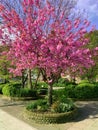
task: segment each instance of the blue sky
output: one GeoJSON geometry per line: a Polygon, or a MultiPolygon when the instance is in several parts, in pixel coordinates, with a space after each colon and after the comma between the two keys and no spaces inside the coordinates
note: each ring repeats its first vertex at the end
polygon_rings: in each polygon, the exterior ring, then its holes
{"type": "MultiPolygon", "coordinates": [[[[80,10],[83,9],[86,11],[87,16],[89,20],[90,22],[91,20],[92,25],[96,25],[97,30],[98,28],[98,0],[78,0],[78,4],[77,5],[80,10]]],[[[84,15],[84,14],[83,13],[83,15],[84,15]]]]}

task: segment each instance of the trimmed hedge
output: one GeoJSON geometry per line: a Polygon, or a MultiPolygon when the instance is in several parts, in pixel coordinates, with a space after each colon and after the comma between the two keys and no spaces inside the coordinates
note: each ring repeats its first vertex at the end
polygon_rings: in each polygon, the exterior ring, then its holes
{"type": "Polygon", "coordinates": [[[14,83],[16,84],[12,83],[14,84],[8,83],[10,84],[5,84],[2,90],[3,95],[11,97],[36,97],[37,96],[37,92],[38,91],[27,88],[21,88],[19,85],[21,84],[18,84],[14,83]]]}
{"type": "Polygon", "coordinates": [[[44,123],[48,124],[55,123],[63,123],[68,122],[75,118],[77,115],[77,108],[75,108],[75,109],[69,112],[61,113],[52,113],[42,112],[44,113],[33,112],[26,110],[25,111],[25,116],[37,123],[44,123]]]}
{"type": "Polygon", "coordinates": [[[63,89],[58,90],[54,90],[54,96],[59,97],[61,96],[59,95],[64,95],[68,98],[84,99],[91,99],[98,98],[98,85],[97,81],[96,83],[82,82],[77,85],[71,85],[73,84],[68,85],[63,89]]]}

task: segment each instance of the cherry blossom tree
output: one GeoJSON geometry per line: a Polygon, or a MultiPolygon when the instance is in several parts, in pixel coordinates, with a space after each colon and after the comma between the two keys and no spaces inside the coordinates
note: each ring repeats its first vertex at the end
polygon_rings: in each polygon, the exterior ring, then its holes
{"type": "MultiPolygon", "coordinates": [[[[73,11],[74,8],[77,2],[75,1],[77,0],[65,0],[67,1],[63,0],[49,0],[49,1],[52,5],[53,7],[54,5],[56,15],[57,15],[54,20],[55,22],[58,18],[59,20],[59,17],[63,11],[63,13],[64,17],[61,22],[63,22],[64,19],[70,15],[74,14],[73,15],[73,17],[71,16],[72,19],[75,15],[74,16],[75,12],[76,11],[73,11]]],[[[13,9],[18,13],[19,17],[20,17],[25,20],[25,14],[22,8],[22,0],[0,0],[0,3],[4,5],[7,10],[9,10],[13,9]]],[[[31,71],[30,68],[27,72],[28,78],[28,87],[32,88],[31,75],[31,71]]],[[[42,0],[40,4],[41,4],[42,7],[44,5],[46,1],[44,0],[42,0]]],[[[44,28],[48,30],[49,29],[48,26],[49,22],[47,22],[47,26],[44,28]]],[[[23,74],[24,74],[24,70],[22,70],[22,77],[24,77],[23,74]]],[[[2,19],[1,20],[2,22],[2,19]]]]}
{"type": "Polygon", "coordinates": [[[4,40],[3,36],[2,38],[3,33],[2,29],[7,28],[8,33],[14,35],[15,39],[10,42],[10,49],[8,53],[8,58],[12,61],[12,65],[15,65],[15,68],[10,69],[10,72],[12,72],[16,75],[21,75],[23,70],[27,69],[31,70],[36,68],[40,70],[44,78],[44,81],[48,83],[49,87],[48,88],[48,103],[51,107],[52,101],[52,91],[53,87],[52,86],[55,81],[55,79],[59,78],[62,74],[66,72],[69,73],[71,68],[73,72],[77,71],[82,72],[82,68],[88,68],[95,63],[92,61],[92,56],[89,49],[85,49],[84,46],[85,45],[89,43],[89,39],[85,38],[85,34],[87,33],[87,27],[89,26],[89,22],[86,20],[82,20],[79,18],[74,19],[76,20],[71,20],[70,17],[65,17],[64,12],[65,11],[60,10],[59,18],[58,19],[58,14],[56,10],[57,8],[50,2],[52,1],[44,0],[45,1],[39,0],[23,0],[21,4],[21,8],[23,13],[23,17],[20,16],[17,12],[17,11],[12,8],[10,10],[6,8],[2,3],[0,6],[0,14],[2,18],[3,24],[0,33],[0,37],[4,40]]]}

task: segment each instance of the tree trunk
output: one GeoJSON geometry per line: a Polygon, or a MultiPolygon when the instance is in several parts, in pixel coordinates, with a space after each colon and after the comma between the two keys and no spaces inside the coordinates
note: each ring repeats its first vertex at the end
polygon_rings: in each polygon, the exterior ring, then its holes
{"type": "Polygon", "coordinates": [[[31,75],[31,71],[32,70],[28,69],[28,88],[32,89],[32,82],[31,75]]]}
{"type": "Polygon", "coordinates": [[[24,80],[24,72],[22,70],[22,75],[21,79],[22,85],[22,87],[23,89],[25,85],[24,80]]]}
{"type": "Polygon", "coordinates": [[[52,85],[49,85],[48,88],[48,105],[51,106],[52,104],[52,93],[53,89],[52,85]]]}
{"type": "Polygon", "coordinates": [[[40,75],[40,71],[39,70],[36,81],[34,85],[34,89],[36,89],[37,83],[40,75]]]}

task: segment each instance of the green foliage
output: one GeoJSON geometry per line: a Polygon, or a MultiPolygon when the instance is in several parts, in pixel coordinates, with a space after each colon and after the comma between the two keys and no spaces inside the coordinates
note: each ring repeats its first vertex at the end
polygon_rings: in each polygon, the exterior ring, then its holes
{"type": "Polygon", "coordinates": [[[75,88],[77,85],[70,84],[66,86],[64,91],[66,96],[66,97],[75,98],[75,88]]]}
{"type": "Polygon", "coordinates": [[[82,80],[78,85],[71,85],[73,84],[68,85],[63,89],[58,90],[54,90],[53,95],[54,100],[60,99],[58,98],[61,97],[61,95],[66,97],[69,98],[84,99],[89,99],[98,98],[98,82],[90,83],[86,80],[82,80]]]}
{"type": "Polygon", "coordinates": [[[48,108],[47,101],[45,100],[38,100],[36,101],[31,103],[25,108],[30,111],[44,112],[48,110],[48,108]]]}
{"type": "Polygon", "coordinates": [[[54,82],[53,87],[65,87],[67,85],[63,83],[61,83],[57,82],[59,83],[55,83],[54,82]]]}
{"type": "Polygon", "coordinates": [[[66,96],[65,92],[65,88],[61,89],[58,89],[53,91],[53,100],[56,101],[62,96],[60,95],[64,96],[62,95],[66,96]]]}
{"type": "MultiPolygon", "coordinates": [[[[46,95],[48,90],[48,84],[44,82],[38,82],[36,88],[37,86],[37,93],[40,95],[46,95]]],[[[33,81],[33,87],[35,83],[33,81]]]]}
{"type": "Polygon", "coordinates": [[[59,100],[54,102],[52,105],[50,109],[49,108],[49,107],[46,100],[38,100],[29,104],[26,108],[27,110],[31,111],[35,112],[33,111],[40,112],[47,112],[45,111],[49,112],[47,111],[55,113],[60,113],[67,112],[73,110],[75,106],[74,105],[73,101],[71,99],[67,99],[64,95],[61,99],[60,97],[59,100]]]}
{"type": "Polygon", "coordinates": [[[27,110],[31,111],[35,111],[37,108],[37,102],[33,102],[29,104],[28,104],[26,108],[27,110]]]}
{"type": "Polygon", "coordinates": [[[2,90],[3,95],[14,97],[15,94],[16,96],[16,88],[12,86],[14,85],[8,83],[6,84],[5,84],[2,90]]]}
{"type": "Polygon", "coordinates": [[[36,97],[37,95],[37,94],[36,90],[32,90],[28,88],[21,88],[21,84],[19,83],[7,83],[9,84],[5,84],[2,90],[2,93],[7,96],[14,97],[36,97]]]}
{"type": "MultiPolygon", "coordinates": [[[[85,72],[81,77],[85,79],[86,78],[91,82],[96,81],[96,79],[98,75],[98,56],[97,55],[93,55],[92,53],[92,57],[95,63],[95,65],[94,65],[88,69],[85,70],[85,72]]],[[[88,49],[92,50],[96,47],[98,47],[98,30],[96,30],[92,32],[86,34],[86,37],[89,38],[89,42],[90,40],[89,44],[86,45],[85,48],[90,48],[88,49]]]]}
{"type": "Polygon", "coordinates": [[[79,84],[85,83],[83,84],[88,83],[90,82],[86,79],[82,80],[81,80],[79,84]]]}
{"type": "MultiPolygon", "coordinates": [[[[44,82],[38,82],[36,87],[39,88],[47,88],[48,86],[48,84],[44,82]]],[[[32,84],[35,85],[34,81],[32,84]]]]}
{"type": "Polygon", "coordinates": [[[76,84],[73,82],[68,81],[70,80],[63,78],[61,78],[57,81],[59,82],[54,83],[53,86],[54,87],[67,87],[65,86],[72,84],[76,84]]]}
{"type": "MultiPolygon", "coordinates": [[[[88,99],[88,98],[95,98],[95,88],[97,87],[94,84],[91,84],[91,83],[81,83],[81,84],[77,85],[77,87],[75,88],[74,92],[75,91],[75,96],[76,96],[76,98],[78,98],[78,99],[88,99]]],[[[98,91],[98,90],[97,90],[98,91]]],[[[98,92],[97,93],[98,93],[98,92]]],[[[98,96],[97,97],[98,97],[98,96]]]]}
{"type": "Polygon", "coordinates": [[[33,89],[25,88],[20,88],[18,93],[18,90],[16,96],[19,97],[37,97],[37,91],[33,89]]]}
{"type": "Polygon", "coordinates": [[[2,90],[5,84],[4,83],[0,83],[0,94],[2,94],[2,90]]]}
{"type": "Polygon", "coordinates": [[[46,95],[48,91],[48,88],[39,88],[37,91],[39,95],[46,95]]]}
{"type": "MultiPolygon", "coordinates": [[[[5,81],[9,79],[10,73],[9,75],[9,70],[8,70],[10,67],[10,62],[8,61],[6,56],[4,55],[0,55],[0,78],[4,79],[5,81]]],[[[1,45],[0,46],[0,53],[4,51],[6,51],[6,53],[9,49],[9,48],[6,44],[5,46],[1,45]]]]}
{"type": "Polygon", "coordinates": [[[60,95],[65,96],[67,97],[65,98],[69,97],[71,98],[75,97],[75,94],[74,89],[76,85],[70,84],[65,87],[66,88],[55,90],[53,92],[53,96],[54,100],[60,99],[58,98],[62,96],[60,95]]]}
{"type": "Polygon", "coordinates": [[[70,111],[74,109],[75,107],[75,106],[72,100],[67,98],[65,97],[67,96],[62,95],[64,96],[62,96],[57,100],[59,101],[56,101],[52,104],[51,109],[52,112],[61,113],[70,111]]]}

